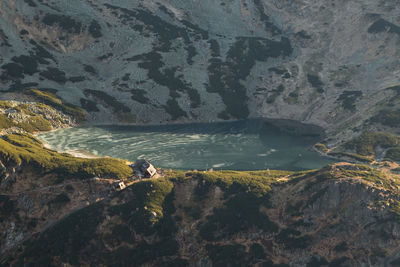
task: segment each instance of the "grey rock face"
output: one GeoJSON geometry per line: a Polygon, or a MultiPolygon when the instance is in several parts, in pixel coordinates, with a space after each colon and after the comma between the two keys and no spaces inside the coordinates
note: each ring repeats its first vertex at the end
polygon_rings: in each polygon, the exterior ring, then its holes
{"type": "Polygon", "coordinates": [[[395,91],[386,89],[399,83],[398,45],[400,36],[399,6],[393,1],[275,1],[265,0],[243,1],[188,1],[166,0],[128,1],[124,0],[20,1],[5,0],[0,3],[0,45],[1,91],[20,92],[25,88],[35,87],[56,89],[59,96],[74,104],[80,105],[91,114],[90,119],[93,123],[118,122],[155,123],[173,121],[204,121],[260,117],[293,119],[322,126],[331,134],[358,126],[381,109],[383,102],[393,99],[395,91]]]}

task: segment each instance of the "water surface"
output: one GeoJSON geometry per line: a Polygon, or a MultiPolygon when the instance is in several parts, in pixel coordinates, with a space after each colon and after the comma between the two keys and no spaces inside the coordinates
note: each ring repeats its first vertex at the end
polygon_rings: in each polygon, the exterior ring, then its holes
{"type": "Polygon", "coordinates": [[[222,123],[211,123],[153,126],[113,126],[68,128],[46,133],[42,133],[37,136],[51,148],[61,152],[73,152],[87,153],[99,156],[106,156],[122,158],[134,161],[139,158],[145,158],[158,167],[177,169],[211,169],[252,170],[270,169],[301,170],[319,168],[333,161],[322,157],[317,153],[310,150],[310,146],[317,141],[315,137],[305,137],[293,136],[282,133],[273,128],[267,126],[264,122],[256,120],[222,123]]]}

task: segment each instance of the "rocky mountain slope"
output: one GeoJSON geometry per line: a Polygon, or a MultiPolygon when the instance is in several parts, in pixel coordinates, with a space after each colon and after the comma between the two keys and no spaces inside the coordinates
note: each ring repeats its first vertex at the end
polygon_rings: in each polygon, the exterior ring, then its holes
{"type": "Polygon", "coordinates": [[[248,0],[228,1],[188,1],[166,0],[129,1],[117,0],[70,0],[5,0],[0,3],[0,89],[3,97],[24,98],[24,90],[33,87],[50,90],[68,102],[81,106],[90,113],[89,120],[93,123],[155,123],[177,121],[202,121],[236,119],[255,117],[290,119],[322,126],[332,136],[340,132],[340,137],[349,138],[353,132],[370,127],[363,124],[371,117],[396,111],[399,105],[397,97],[399,79],[398,48],[400,34],[399,7],[395,1],[382,0],[374,1],[311,0],[293,1],[248,0]]]}
{"type": "MultiPolygon", "coordinates": [[[[400,119],[398,49],[400,34],[399,6],[395,0],[360,1],[326,0],[274,1],[270,0],[202,1],[155,0],[137,1],[114,0],[2,0],[0,4],[0,99],[17,101],[0,101],[0,266],[305,266],[400,266],[400,205],[399,186],[400,138],[396,135],[400,119]],[[248,172],[189,172],[167,171],[165,177],[135,183],[121,191],[115,191],[116,181],[129,179],[133,170],[122,160],[107,158],[85,159],[49,150],[30,134],[82,123],[165,123],[255,118],[288,119],[319,126],[326,130],[327,140],[315,146],[321,153],[350,161],[370,164],[337,163],[318,170],[303,172],[266,171],[248,172]]],[[[291,132],[310,131],[307,127],[279,121],[278,125],[291,132]]],[[[319,133],[319,127],[314,127],[312,132],[319,133]]]]}
{"type": "Polygon", "coordinates": [[[79,108],[64,103],[53,95],[36,91],[35,97],[41,97],[58,108],[58,110],[43,103],[33,102],[0,101],[0,242],[0,257],[23,242],[35,233],[42,231],[67,214],[102,199],[115,191],[113,184],[122,179],[132,176],[132,170],[125,161],[109,158],[94,158],[90,159],[74,157],[68,154],[58,153],[47,148],[37,139],[30,134],[35,132],[44,131],[75,125],[76,119],[70,115],[64,114],[61,110],[69,111],[74,114],[81,114],[79,108]]]}
{"type": "MultiPolygon", "coordinates": [[[[378,162],[372,166],[345,163],[337,163],[318,170],[301,172],[274,171],[270,170],[242,172],[228,171],[165,171],[164,177],[131,183],[132,169],[124,161],[110,158],[85,159],[55,152],[46,148],[29,133],[73,124],[75,119],[59,110],[81,115],[78,108],[62,101],[52,94],[36,90],[30,94],[55,106],[58,110],[43,103],[7,101],[0,101],[1,134],[0,141],[0,266],[180,266],[396,266],[400,263],[399,236],[400,226],[399,165],[394,162],[378,162]],[[130,182],[130,186],[120,192],[114,187],[122,179],[130,182]]],[[[381,133],[363,135],[344,145],[355,150],[355,155],[369,159],[370,164],[376,156],[390,161],[397,148],[397,136],[381,133]],[[381,142],[388,151],[380,155],[373,154],[376,143],[370,141],[381,142]]]]}
{"type": "MultiPolygon", "coordinates": [[[[65,201],[48,200],[42,197],[42,204],[46,211],[31,219],[27,226],[39,230],[3,258],[3,265],[21,266],[32,263],[38,266],[267,266],[398,266],[400,260],[399,239],[400,233],[398,184],[399,176],[372,169],[364,165],[338,164],[317,171],[294,173],[275,171],[243,172],[222,171],[218,172],[190,172],[186,173],[168,172],[167,177],[137,183],[120,192],[109,194],[84,208],[80,209],[45,227],[39,228],[41,218],[54,218],[54,214],[70,209],[79,201],[73,198],[77,191],[82,193],[87,189],[76,187],[72,190],[62,189],[65,201]]],[[[17,197],[2,198],[2,213],[6,212],[9,219],[17,220],[28,200],[36,200],[38,196],[27,195],[24,202],[17,197]]],[[[21,233],[21,221],[6,232],[8,240],[13,238],[12,234],[21,233]]],[[[91,189],[98,193],[102,191],[99,187],[91,189]]],[[[19,220],[25,221],[23,215],[19,220]]]]}

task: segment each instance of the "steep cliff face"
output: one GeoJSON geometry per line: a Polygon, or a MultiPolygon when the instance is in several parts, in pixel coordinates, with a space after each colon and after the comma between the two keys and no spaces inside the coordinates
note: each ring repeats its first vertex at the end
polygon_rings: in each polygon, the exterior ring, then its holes
{"type": "MultiPolygon", "coordinates": [[[[108,195],[104,199],[68,215],[48,227],[44,227],[15,250],[9,252],[3,263],[19,265],[31,262],[42,265],[59,265],[136,266],[330,266],[397,266],[400,258],[399,243],[400,232],[399,215],[399,196],[395,192],[399,182],[398,176],[384,173],[362,165],[339,164],[317,171],[302,173],[289,173],[273,171],[253,172],[216,172],[168,173],[166,178],[136,183],[123,191],[108,195]]],[[[13,218],[15,211],[10,208],[8,217],[13,218]]],[[[63,193],[72,200],[71,192],[63,193]]],[[[24,203],[18,200],[17,208],[24,203]]],[[[15,222],[16,227],[21,222],[15,222]]]]}
{"type": "Polygon", "coordinates": [[[83,107],[91,114],[90,121],[96,123],[138,122],[143,123],[155,123],[173,121],[201,121],[233,119],[252,117],[287,118],[322,126],[332,135],[347,129],[351,132],[384,108],[383,103],[393,103],[388,109],[394,111],[398,105],[395,97],[398,80],[398,45],[400,34],[399,8],[395,1],[270,1],[265,0],[241,1],[165,1],[161,0],[141,1],[63,1],[31,0],[21,1],[5,0],[0,5],[0,38],[1,90],[10,92],[13,97],[30,87],[51,88],[66,101],[83,107]]]}

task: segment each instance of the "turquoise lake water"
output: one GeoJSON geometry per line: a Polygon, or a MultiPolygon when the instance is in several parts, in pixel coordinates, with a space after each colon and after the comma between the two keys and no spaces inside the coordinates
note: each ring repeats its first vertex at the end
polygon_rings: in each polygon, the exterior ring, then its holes
{"type": "Polygon", "coordinates": [[[266,126],[264,122],[255,120],[222,123],[211,123],[153,126],[120,126],[82,127],[62,129],[51,132],[38,134],[38,138],[54,150],[78,154],[88,154],[98,156],[107,156],[127,159],[131,161],[141,158],[147,159],[157,167],[176,169],[196,169],[201,170],[210,169],[251,170],[273,169],[290,170],[302,170],[319,168],[333,162],[329,159],[324,158],[309,148],[318,141],[315,137],[293,136],[279,132],[275,129],[266,126]]]}

